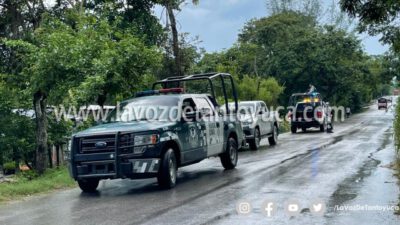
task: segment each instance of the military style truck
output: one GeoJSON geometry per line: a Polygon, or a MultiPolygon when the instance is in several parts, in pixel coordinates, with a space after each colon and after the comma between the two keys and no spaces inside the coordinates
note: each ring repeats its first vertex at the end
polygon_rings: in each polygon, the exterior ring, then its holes
{"type": "Polygon", "coordinates": [[[306,132],[308,128],[319,128],[321,132],[325,132],[328,126],[332,128],[331,114],[330,110],[327,104],[322,99],[321,95],[315,92],[313,93],[308,93],[292,94],[290,101],[290,105],[295,104],[295,105],[289,113],[291,125],[291,132],[296,133],[299,128],[304,132],[306,132]]]}
{"type": "Polygon", "coordinates": [[[106,122],[73,135],[70,147],[70,174],[78,183],[83,192],[92,192],[96,190],[101,179],[109,179],[128,178],[132,179],[157,178],[159,185],[164,188],[172,188],[176,185],[178,168],[196,163],[210,157],[219,157],[223,167],[228,170],[235,168],[238,160],[238,147],[244,142],[243,133],[240,122],[233,116],[228,119],[219,112],[220,105],[216,102],[215,82],[220,83],[225,101],[223,106],[230,115],[237,114],[237,95],[234,82],[231,75],[222,73],[212,73],[168,78],[155,83],[152,90],[138,93],[135,98],[124,101],[110,114],[106,122]],[[186,93],[182,87],[186,82],[203,81],[211,88],[211,93],[196,94],[186,93]],[[228,98],[234,99],[236,107],[231,111],[228,106],[228,98]],[[231,92],[233,96],[228,96],[226,87],[231,84],[231,92]],[[160,85],[162,89],[155,89],[160,85]]]}

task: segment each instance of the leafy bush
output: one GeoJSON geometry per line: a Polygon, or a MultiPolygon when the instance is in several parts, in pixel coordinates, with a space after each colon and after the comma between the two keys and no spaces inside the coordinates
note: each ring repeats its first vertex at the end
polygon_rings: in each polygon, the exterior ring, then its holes
{"type": "Polygon", "coordinates": [[[25,179],[29,181],[30,180],[32,180],[38,177],[39,175],[36,171],[32,170],[27,170],[29,171],[21,171],[21,173],[19,174],[22,179],[25,179]]]}
{"type": "Polygon", "coordinates": [[[3,171],[5,175],[15,174],[13,173],[15,173],[16,165],[15,167],[15,162],[8,162],[4,164],[3,167],[3,171]]]}
{"type": "Polygon", "coordinates": [[[397,103],[395,114],[394,127],[395,137],[394,137],[396,149],[397,149],[398,156],[400,156],[400,97],[397,103]]]}
{"type": "Polygon", "coordinates": [[[4,170],[15,170],[16,169],[15,162],[8,162],[3,165],[4,170]]]}
{"type": "Polygon", "coordinates": [[[290,125],[288,121],[284,120],[281,124],[280,122],[279,132],[281,133],[285,133],[290,131],[290,125]]]}

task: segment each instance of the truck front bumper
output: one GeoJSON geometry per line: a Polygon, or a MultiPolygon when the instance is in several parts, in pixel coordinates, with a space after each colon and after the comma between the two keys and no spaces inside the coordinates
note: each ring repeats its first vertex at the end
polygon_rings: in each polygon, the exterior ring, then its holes
{"type": "Polygon", "coordinates": [[[129,159],[120,163],[116,164],[114,160],[94,161],[90,161],[82,162],[76,165],[76,179],[94,178],[105,179],[129,178],[133,179],[137,179],[155,177],[158,172],[160,163],[160,159],[156,158],[150,158],[146,159],[129,159]]]}
{"type": "Polygon", "coordinates": [[[124,178],[139,179],[156,177],[158,173],[161,159],[160,154],[163,146],[160,142],[158,145],[150,147],[143,154],[135,154],[131,153],[127,154],[123,154],[115,152],[86,154],[76,154],[72,156],[70,163],[72,177],[77,180],[92,178],[101,179],[113,179],[124,178]]]}
{"type": "Polygon", "coordinates": [[[254,128],[250,126],[243,126],[243,130],[244,136],[246,140],[250,140],[255,138],[254,134],[255,128],[254,128]]]}

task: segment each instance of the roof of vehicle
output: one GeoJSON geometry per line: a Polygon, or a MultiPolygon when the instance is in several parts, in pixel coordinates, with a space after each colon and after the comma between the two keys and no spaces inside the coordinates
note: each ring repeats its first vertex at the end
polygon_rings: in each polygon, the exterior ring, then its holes
{"type": "Polygon", "coordinates": [[[241,104],[248,104],[255,103],[253,104],[260,103],[264,103],[264,102],[260,100],[261,101],[242,101],[238,103],[241,104]]]}
{"type": "Polygon", "coordinates": [[[181,100],[180,99],[188,98],[199,97],[212,97],[208,94],[168,94],[164,95],[153,95],[138,97],[131,98],[123,101],[122,103],[125,103],[134,101],[135,99],[148,98],[155,98],[153,99],[159,98],[163,98],[167,99],[174,98],[181,100]]]}

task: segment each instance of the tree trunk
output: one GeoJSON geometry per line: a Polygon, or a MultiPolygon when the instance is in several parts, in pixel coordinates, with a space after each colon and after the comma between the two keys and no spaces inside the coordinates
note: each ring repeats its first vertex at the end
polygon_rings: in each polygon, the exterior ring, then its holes
{"type": "Polygon", "coordinates": [[[40,91],[37,91],[34,95],[34,99],[33,103],[35,112],[36,126],[36,160],[35,165],[36,169],[39,174],[43,174],[45,172],[47,165],[47,147],[48,149],[47,142],[48,138],[47,133],[47,127],[46,104],[46,95],[40,91]]]}
{"type": "Polygon", "coordinates": [[[104,107],[104,105],[107,99],[107,93],[106,91],[102,91],[102,93],[97,96],[97,103],[100,107],[102,110],[104,107]]]}
{"type": "Polygon", "coordinates": [[[175,15],[173,11],[173,6],[171,3],[171,1],[167,1],[165,5],[168,15],[169,18],[172,35],[172,42],[173,52],[175,60],[175,69],[178,76],[182,76],[183,75],[181,57],[179,45],[179,41],[175,15]]]}
{"type": "Polygon", "coordinates": [[[59,167],[60,165],[60,145],[58,144],[56,144],[56,166],[59,167]]]}
{"type": "Polygon", "coordinates": [[[24,160],[25,165],[27,165],[27,167],[31,170],[33,170],[32,166],[31,166],[27,160],[24,160]]]}
{"type": "Polygon", "coordinates": [[[19,149],[17,147],[13,147],[13,160],[15,164],[15,173],[19,173],[20,171],[20,170],[19,163],[20,165],[19,149]]]}
{"type": "Polygon", "coordinates": [[[52,150],[52,145],[48,145],[47,152],[48,156],[49,168],[53,168],[52,152],[53,148],[52,150]]]}
{"type": "Polygon", "coordinates": [[[3,172],[3,163],[4,165],[3,151],[0,151],[0,174],[4,173],[3,172]]]}

